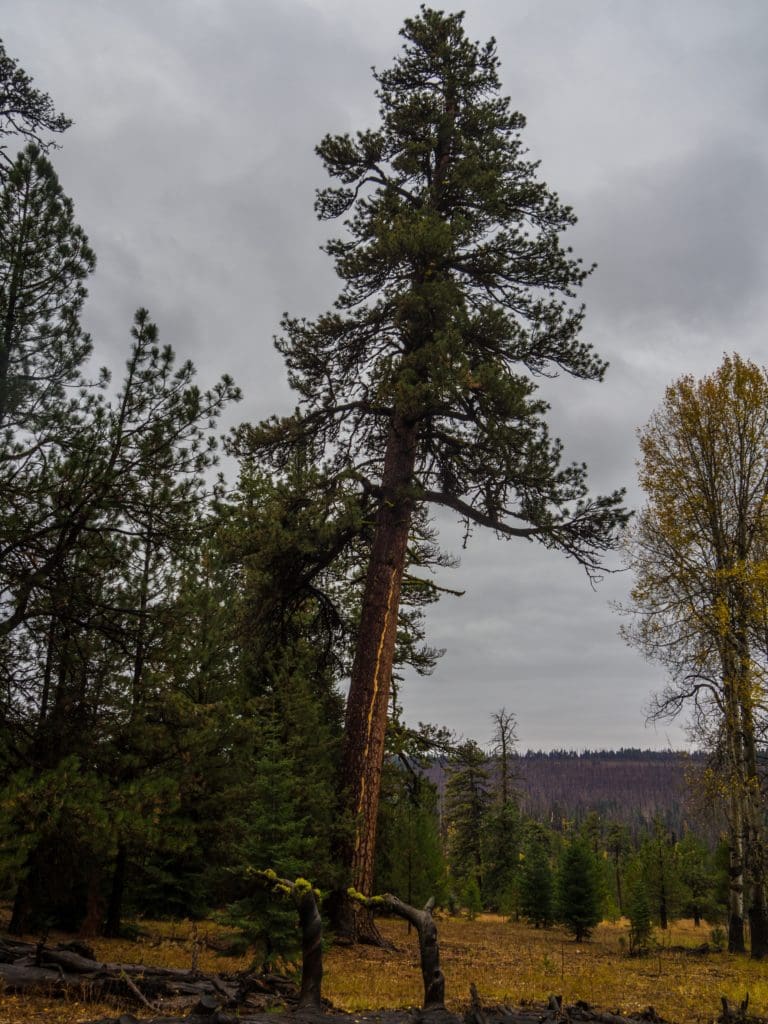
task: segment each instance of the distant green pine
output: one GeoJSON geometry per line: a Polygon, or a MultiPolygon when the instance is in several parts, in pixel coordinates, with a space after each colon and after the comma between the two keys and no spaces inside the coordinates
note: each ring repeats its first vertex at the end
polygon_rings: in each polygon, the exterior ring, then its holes
{"type": "Polygon", "coordinates": [[[631,888],[629,896],[628,911],[630,922],[630,953],[638,954],[647,951],[652,932],[652,925],[650,903],[647,886],[641,876],[636,878],[631,888]]]}
{"type": "Polygon", "coordinates": [[[260,753],[254,765],[255,777],[252,788],[252,813],[242,850],[245,896],[230,907],[230,918],[258,948],[262,966],[269,966],[277,957],[297,956],[300,942],[295,907],[291,901],[282,901],[266,889],[260,881],[247,873],[248,869],[261,870],[274,869],[279,875],[292,878],[305,876],[312,841],[307,835],[307,819],[299,798],[295,762],[285,754],[275,728],[268,726],[260,753]]]}
{"type": "Polygon", "coordinates": [[[483,884],[483,903],[491,910],[504,912],[510,910],[514,892],[518,889],[521,865],[520,854],[522,828],[519,810],[513,801],[493,808],[488,815],[482,839],[482,856],[484,865],[483,884]]]}
{"type": "Polygon", "coordinates": [[[536,837],[527,844],[523,857],[520,883],[519,908],[521,915],[538,927],[549,927],[554,921],[554,878],[546,845],[542,837],[536,837]]]}
{"type": "Polygon", "coordinates": [[[418,778],[415,786],[409,773],[388,763],[384,770],[377,836],[375,891],[393,893],[411,905],[423,906],[432,896],[440,906],[447,898],[447,865],[441,849],[436,789],[426,778],[418,778]]]}
{"type": "Polygon", "coordinates": [[[602,919],[602,898],[599,867],[587,840],[578,837],[564,851],[558,879],[558,896],[560,916],[562,921],[578,943],[588,937],[592,930],[602,919]]]}
{"type": "Polygon", "coordinates": [[[469,919],[473,920],[482,909],[482,902],[480,888],[476,878],[470,875],[464,886],[462,893],[462,902],[466,910],[469,919]]]}
{"type": "Polygon", "coordinates": [[[448,825],[448,850],[451,872],[455,878],[464,883],[473,877],[482,892],[483,876],[482,838],[492,801],[486,755],[475,741],[467,741],[459,746],[454,753],[446,787],[446,817],[448,825]]]}

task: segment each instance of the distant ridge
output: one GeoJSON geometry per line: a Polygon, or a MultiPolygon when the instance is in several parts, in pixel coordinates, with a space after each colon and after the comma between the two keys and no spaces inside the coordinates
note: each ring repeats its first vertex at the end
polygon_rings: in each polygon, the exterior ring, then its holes
{"type": "MultiPolygon", "coordinates": [[[[567,822],[580,823],[591,812],[596,812],[604,820],[624,823],[635,835],[646,831],[657,818],[678,836],[690,825],[698,832],[715,836],[718,830],[717,822],[712,819],[702,821],[702,813],[692,798],[686,776],[705,764],[705,755],[698,753],[622,748],[618,750],[552,751],[529,751],[515,757],[513,763],[521,810],[525,814],[548,823],[556,829],[564,828],[567,822]]],[[[426,773],[437,786],[442,799],[446,775],[445,764],[434,763],[426,773]]]]}

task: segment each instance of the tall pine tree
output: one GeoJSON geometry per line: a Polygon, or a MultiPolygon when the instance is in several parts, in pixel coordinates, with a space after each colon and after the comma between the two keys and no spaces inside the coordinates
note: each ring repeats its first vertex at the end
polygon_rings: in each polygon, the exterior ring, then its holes
{"type": "Polygon", "coordinates": [[[488,526],[501,536],[535,539],[576,559],[592,571],[624,522],[620,494],[590,499],[583,465],[560,466],[561,445],[549,437],[544,417],[548,405],[536,395],[535,375],[562,371],[583,379],[600,379],[606,366],[579,337],[584,312],[573,297],[588,272],[560,243],[560,235],[576,218],[536,176],[536,164],[526,158],[520,136],[525,121],[500,95],[496,43],[474,44],[464,32],[462,15],[423,9],[403,26],[404,49],[389,70],[376,73],[381,123],[373,130],[323,139],[317,151],[338,186],[319,191],[316,207],[321,220],[346,216],[347,235],[326,245],[345,284],[333,311],[312,321],[286,316],[279,344],[301,402],[295,415],[241,431],[241,441],[278,468],[296,446],[309,447],[375,499],[375,522],[347,706],[343,775],[355,832],[344,853],[356,889],[367,892],[372,884],[377,810],[398,609],[414,514],[424,504],[452,509],[468,526],[488,526]]]}

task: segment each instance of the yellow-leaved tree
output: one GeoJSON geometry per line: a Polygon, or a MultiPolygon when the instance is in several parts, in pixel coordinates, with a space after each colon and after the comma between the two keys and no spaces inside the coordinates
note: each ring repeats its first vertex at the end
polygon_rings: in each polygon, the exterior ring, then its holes
{"type": "Polygon", "coordinates": [[[768,604],[768,371],[733,354],[710,376],[698,381],[686,375],[667,388],[662,404],[640,432],[640,480],[648,501],[639,515],[629,542],[635,581],[624,637],[648,656],[664,664],[668,678],[666,688],[654,698],[654,717],[674,716],[684,709],[692,710],[699,737],[706,737],[711,754],[709,781],[719,787],[728,816],[730,857],[729,949],[743,952],[745,896],[749,915],[752,957],[768,956],[768,903],[766,899],[766,835],[763,785],[757,763],[765,699],[768,604]]]}

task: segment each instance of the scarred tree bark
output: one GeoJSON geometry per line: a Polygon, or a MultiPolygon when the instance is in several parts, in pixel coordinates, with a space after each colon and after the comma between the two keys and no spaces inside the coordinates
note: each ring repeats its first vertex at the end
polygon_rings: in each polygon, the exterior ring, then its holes
{"type": "MultiPolygon", "coordinates": [[[[370,892],[373,886],[376,826],[399,605],[413,506],[409,491],[415,461],[417,434],[415,426],[399,416],[393,423],[389,434],[382,485],[382,493],[363,598],[358,645],[354,661],[346,713],[343,776],[347,804],[354,812],[353,830],[345,860],[350,864],[352,885],[358,892],[370,892]]],[[[353,938],[381,943],[370,909],[357,906],[353,938]]]]}

